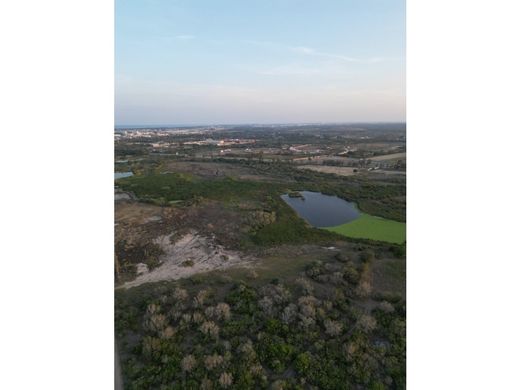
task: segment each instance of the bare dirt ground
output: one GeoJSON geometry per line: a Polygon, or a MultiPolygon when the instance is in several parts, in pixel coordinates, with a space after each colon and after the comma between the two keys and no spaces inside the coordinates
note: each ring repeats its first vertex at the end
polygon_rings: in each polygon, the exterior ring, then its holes
{"type": "Polygon", "coordinates": [[[341,176],[350,176],[358,174],[360,172],[353,172],[357,168],[347,167],[341,167],[317,165],[303,165],[298,167],[298,169],[305,169],[323,173],[328,173],[335,174],[341,176]]]}
{"type": "Polygon", "coordinates": [[[198,273],[224,269],[236,266],[246,266],[251,263],[252,259],[243,257],[237,252],[225,249],[223,246],[216,244],[212,238],[198,235],[195,231],[193,231],[172,242],[169,236],[161,236],[156,238],[155,242],[163,248],[164,254],[161,258],[161,265],[149,272],[142,272],[135,280],[125,283],[123,287],[128,288],[137,286],[144,283],[155,282],[166,280],[175,280],[191,276],[198,273]]]}
{"type": "Polygon", "coordinates": [[[168,230],[174,215],[173,209],[163,208],[158,206],[135,202],[136,201],[118,201],[115,207],[115,241],[117,242],[123,239],[131,244],[148,240],[160,234],[165,234],[168,230]]]}

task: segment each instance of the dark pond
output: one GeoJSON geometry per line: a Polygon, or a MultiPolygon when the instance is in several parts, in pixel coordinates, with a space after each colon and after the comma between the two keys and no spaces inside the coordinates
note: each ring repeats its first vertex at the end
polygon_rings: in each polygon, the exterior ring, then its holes
{"type": "Polygon", "coordinates": [[[335,196],[331,196],[316,192],[302,191],[299,193],[304,197],[291,197],[287,194],[282,195],[282,199],[292,208],[296,211],[298,215],[315,227],[327,227],[340,225],[355,220],[360,214],[355,205],[335,196]]]}
{"type": "Polygon", "coordinates": [[[115,172],[114,174],[114,178],[115,180],[126,177],[133,176],[133,173],[131,172],[115,172]]]}

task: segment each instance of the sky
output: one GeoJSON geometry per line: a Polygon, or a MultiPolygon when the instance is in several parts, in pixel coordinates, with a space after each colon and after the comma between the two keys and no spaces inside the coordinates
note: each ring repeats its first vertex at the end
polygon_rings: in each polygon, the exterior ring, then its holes
{"type": "Polygon", "coordinates": [[[405,121],[405,0],[116,0],[115,43],[115,125],[282,123],[393,122],[405,121]]]}

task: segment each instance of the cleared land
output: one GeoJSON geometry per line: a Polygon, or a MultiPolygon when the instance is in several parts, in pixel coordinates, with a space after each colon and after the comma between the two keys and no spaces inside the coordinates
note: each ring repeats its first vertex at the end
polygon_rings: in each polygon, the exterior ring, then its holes
{"type": "Polygon", "coordinates": [[[366,214],[362,214],[359,218],[349,223],[333,227],[325,228],[326,229],[343,235],[348,237],[357,238],[364,238],[379,241],[383,241],[400,244],[406,240],[406,224],[401,222],[394,221],[366,214]]]}

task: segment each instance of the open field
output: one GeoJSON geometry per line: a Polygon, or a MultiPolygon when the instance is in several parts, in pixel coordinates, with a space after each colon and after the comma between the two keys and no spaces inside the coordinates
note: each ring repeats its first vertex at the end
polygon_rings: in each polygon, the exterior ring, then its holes
{"type": "Polygon", "coordinates": [[[358,173],[356,168],[348,167],[325,166],[323,165],[303,165],[298,167],[298,169],[305,169],[318,172],[334,174],[341,176],[350,176],[358,174],[358,173]]]}
{"type": "Polygon", "coordinates": [[[406,239],[406,224],[404,223],[373,216],[364,213],[357,219],[348,223],[334,227],[329,227],[324,229],[341,234],[348,237],[357,238],[364,238],[379,241],[384,241],[393,243],[402,244],[406,239]]]}
{"type": "Polygon", "coordinates": [[[382,161],[398,159],[405,159],[406,157],[406,152],[402,152],[404,153],[397,153],[385,155],[383,155],[371,157],[369,158],[373,161],[382,161]]]}

